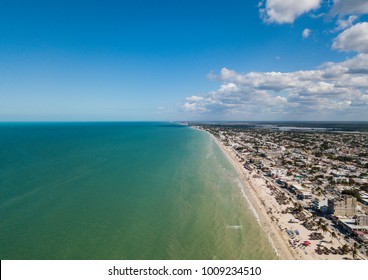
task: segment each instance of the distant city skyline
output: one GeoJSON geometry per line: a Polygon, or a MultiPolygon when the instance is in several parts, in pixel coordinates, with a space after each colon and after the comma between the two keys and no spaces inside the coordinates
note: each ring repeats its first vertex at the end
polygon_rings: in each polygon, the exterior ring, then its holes
{"type": "Polygon", "coordinates": [[[0,121],[115,121],[172,120],[297,121],[303,120],[324,121],[368,121],[368,2],[364,0],[259,0],[249,1],[243,0],[202,2],[190,0],[180,3],[166,0],[88,1],[15,1],[0,2],[0,121]]]}

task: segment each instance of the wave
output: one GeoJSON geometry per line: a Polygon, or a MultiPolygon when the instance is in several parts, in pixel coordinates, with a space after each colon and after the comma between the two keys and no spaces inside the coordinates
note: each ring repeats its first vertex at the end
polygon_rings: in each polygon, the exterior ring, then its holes
{"type": "Polygon", "coordinates": [[[240,225],[231,225],[227,226],[228,229],[232,229],[241,230],[242,228],[242,226],[240,225]]]}
{"type": "Polygon", "coordinates": [[[256,210],[253,206],[251,202],[246,194],[244,190],[244,186],[240,179],[238,178],[236,178],[235,181],[237,183],[240,190],[243,196],[246,200],[248,205],[248,209],[250,209],[254,215],[259,225],[261,226],[260,219],[258,214],[256,210]]]}
{"type": "MultiPolygon", "coordinates": [[[[248,205],[248,209],[250,209],[254,215],[260,227],[262,228],[262,227],[259,216],[256,210],[253,206],[244,190],[244,186],[240,179],[236,177],[235,181],[237,182],[243,196],[246,200],[248,205]]],[[[278,257],[280,256],[275,244],[270,234],[270,232],[266,231],[265,232],[266,234],[269,242],[271,245],[274,251],[278,257]]]]}

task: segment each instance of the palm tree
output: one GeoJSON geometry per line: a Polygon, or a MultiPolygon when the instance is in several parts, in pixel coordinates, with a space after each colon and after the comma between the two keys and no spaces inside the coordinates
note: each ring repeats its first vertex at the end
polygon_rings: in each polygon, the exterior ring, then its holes
{"type": "Polygon", "coordinates": [[[296,211],[298,212],[302,212],[303,208],[301,204],[298,203],[296,207],[296,211]]]}
{"type": "Polygon", "coordinates": [[[317,215],[314,211],[312,214],[312,220],[314,221],[316,219],[317,215]]]}
{"type": "Polygon", "coordinates": [[[346,244],[345,243],[342,247],[342,251],[343,250],[345,254],[349,252],[350,251],[350,247],[346,244]]]}
{"type": "Polygon", "coordinates": [[[330,243],[331,241],[331,244],[333,239],[337,239],[337,236],[335,232],[333,231],[330,232],[331,239],[330,243]]]}
{"type": "Polygon", "coordinates": [[[325,224],[321,224],[320,228],[322,231],[323,235],[327,232],[329,232],[328,228],[325,224]]]}
{"type": "Polygon", "coordinates": [[[322,218],[320,218],[317,223],[318,228],[321,228],[321,226],[323,223],[323,222],[322,218]]]}
{"type": "Polygon", "coordinates": [[[353,259],[356,259],[358,251],[357,250],[359,246],[358,243],[354,242],[352,249],[352,253],[353,259]]]}
{"type": "Polygon", "coordinates": [[[353,259],[356,259],[357,254],[357,250],[355,249],[353,249],[352,252],[353,259]]]}

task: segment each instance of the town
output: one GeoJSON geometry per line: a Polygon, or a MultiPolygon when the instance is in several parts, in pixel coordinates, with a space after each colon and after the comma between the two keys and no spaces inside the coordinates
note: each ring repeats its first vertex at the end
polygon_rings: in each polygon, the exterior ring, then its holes
{"type": "Polygon", "coordinates": [[[265,188],[261,202],[271,219],[285,235],[290,246],[296,249],[301,258],[312,258],[316,256],[323,259],[334,255],[343,258],[368,259],[368,132],[339,132],[317,129],[278,128],[266,126],[248,126],[219,124],[189,123],[192,127],[209,132],[213,136],[232,154],[241,165],[248,177],[248,183],[259,188],[265,188]],[[264,198],[265,193],[272,197],[272,201],[265,203],[264,198]],[[280,218],[287,218],[288,224],[281,224],[280,218]],[[301,236],[300,231],[304,231],[307,236],[301,236]],[[269,206],[275,201],[274,207],[269,206]]]}

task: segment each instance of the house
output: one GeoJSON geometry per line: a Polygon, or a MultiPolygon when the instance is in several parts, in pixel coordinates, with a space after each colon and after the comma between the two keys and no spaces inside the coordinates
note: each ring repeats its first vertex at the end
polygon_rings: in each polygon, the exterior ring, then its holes
{"type": "Polygon", "coordinates": [[[361,201],[364,205],[368,205],[368,193],[363,191],[360,191],[362,192],[358,192],[360,193],[361,201]]]}
{"type": "Polygon", "coordinates": [[[305,189],[300,185],[296,183],[291,183],[289,186],[289,190],[293,193],[297,194],[299,192],[305,191],[305,189]]]}
{"type": "Polygon", "coordinates": [[[334,177],[333,180],[335,183],[349,183],[349,178],[345,177],[334,177]]]}
{"type": "Polygon", "coordinates": [[[300,199],[312,199],[312,195],[311,192],[307,191],[298,191],[297,194],[297,198],[300,199]]]}
{"type": "Polygon", "coordinates": [[[368,184],[368,179],[354,178],[352,178],[352,180],[355,184],[360,185],[368,184]]]}

